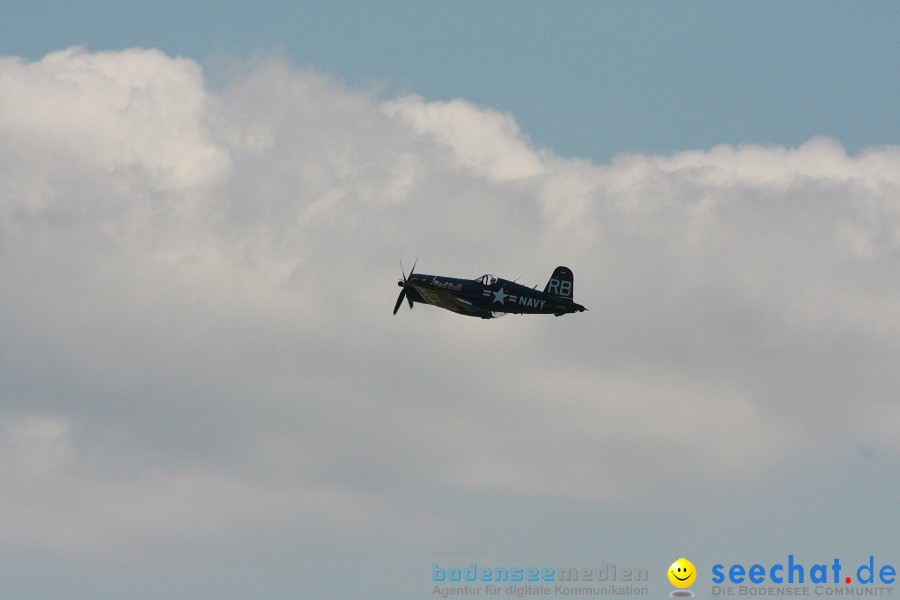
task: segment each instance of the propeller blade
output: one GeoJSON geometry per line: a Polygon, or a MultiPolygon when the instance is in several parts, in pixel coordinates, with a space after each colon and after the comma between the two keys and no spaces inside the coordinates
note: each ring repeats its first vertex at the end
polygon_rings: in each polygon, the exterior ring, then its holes
{"type": "MultiPolygon", "coordinates": [[[[417,257],[411,269],[409,276],[405,278],[405,284],[404,291],[408,285],[407,280],[413,277],[414,271],[419,257],[417,257]]],[[[411,296],[407,295],[407,299],[410,309],[414,308],[413,307],[413,301],[411,296]]],[[[402,264],[401,267],[402,269],[402,264]]]]}
{"type": "MultiPolygon", "coordinates": [[[[406,295],[406,287],[404,286],[399,295],[397,301],[393,310],[393,314],[396,315],[406,295]]],[[[412,302],[410,298],[410,305],[412,302]]]]}
{"type": "Polygon", "coordinates": [[[413,299],[407,293],[408,281],[412,276],[418,260],[418,256],[408,276],[406,274],[403,265],[402,260],[400,261],[401,271],[403,278],[403,288],[399,295],[393,311],[395,316],[405,297],[411,309],[413,308],[413,299]]]}

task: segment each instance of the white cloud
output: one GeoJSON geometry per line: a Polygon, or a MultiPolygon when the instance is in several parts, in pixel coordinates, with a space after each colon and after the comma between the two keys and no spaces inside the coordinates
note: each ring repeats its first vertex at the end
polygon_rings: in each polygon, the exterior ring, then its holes
{"type": "Polygon", "coordinates": [[[433,493],[505,494],[609,502],[674,486],[681,459],[697,466],[696,487],[759,485],[790,464],[814,462],[826,446],[864,444],[895,455],[900,449],[886,432],[899,423],[890,405],[900,385],[893,365],[900,336],[898,271],[900,228],[900,148],[874,148],[850,157],[834,140],[814,139],[797,148],[726,146],[668,156],[625,155],[605,166],[564,158],[531,146],[511,116],[460,100],[442,103],[409,96],[383,102],[318,75],[268,61],[247,69],[222,90],[208,89],[198,64],[150,50],[92,53],[70,48],[34,63],[0,60],[0,324],[5,340],[0,368],[4,453],[0,503],[23,517],[0,528],[0,541],[81,554],[138,554],[145,545],[164,547],[185,539],[229,540],[281,527],[339,529],[406,536],[448,535],[465,528],[426,499],[433,493]],[[475,276],[487,271],[541,285],[558,263],[574,268],[577,297],[591,312],[565,317],[511,317],[487,323],[422,306],[391,318],[399,259],[418,256],[418,271],[475,276]]]}
{"type": "Polygon", "coordinates": [[[386,114],[398,117],[418,134],[432,136],[450,151],[451,164],[488,177],[497,182],[511,181],[539,175],[547,169],[545,161],[548,157],[533,148],[522,134],[513,116],[477,106],[461,99],[444,102],[427,102],[419,96],[405,96],[382,104],[386,114]]]}
{"type": "MultiPolygon", "coordinates": [[[[206,117],[209,107],[209,98],[204,89],[202,71],[195,62],[185,59],[173,59],[156,50],[135,50],[90,54],[79,48],[50,54],[39,63],[26,63],[8,58],[2,60],[2,84],[6,93],[2,103],[4,139],[34,160],[41,160],[48,178],[86,171],[111,176],[134,169],[130,180],[143,173],[146,181],[165,189],[182,189],[207,185],[226,167],[227,155],[209,140],[206,117]]],[[[110,183],[122,184],[125,178],[112,178],[110,183]]]]}

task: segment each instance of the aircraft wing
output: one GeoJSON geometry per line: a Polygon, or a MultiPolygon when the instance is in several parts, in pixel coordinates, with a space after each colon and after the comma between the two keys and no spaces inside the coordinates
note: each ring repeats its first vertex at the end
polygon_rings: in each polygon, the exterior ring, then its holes
{"type": "Polygon", "coordinates": [[[430,285],[417,282],[409,282],[424,300],[430,304],[455,312],[465,314],[481,314],[483,311],[471,303],[455,296],[447,290],[436,288],[430,285]]]}

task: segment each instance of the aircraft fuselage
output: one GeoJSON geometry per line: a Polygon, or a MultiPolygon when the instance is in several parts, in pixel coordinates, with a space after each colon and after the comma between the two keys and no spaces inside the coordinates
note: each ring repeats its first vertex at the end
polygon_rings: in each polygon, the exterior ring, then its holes
{"type": "MultiPolygon", "coordinates": [[[[413,274],[404,282],[397,282],[400,287],[407,285],[409,297],[413,302],[432,304],[464,315],[485,318],[494,318],[499,313],[532,314],[553,314],[557,316],[565,314],[584,311],[584,307],[557,293],[542,291],[511,281],[487,275],[474,279],[465,279],[423,274],[413,274]]],[[[559,281],[552,279],[547,286],[555,291],[567,291],[571,297],[571,279],[559,281]]]]}

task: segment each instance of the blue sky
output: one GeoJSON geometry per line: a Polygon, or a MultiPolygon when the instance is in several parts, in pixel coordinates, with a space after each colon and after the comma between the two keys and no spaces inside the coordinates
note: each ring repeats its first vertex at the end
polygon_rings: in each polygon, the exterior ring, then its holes
{"type": "Polygon", "coordinates": [[[461,98],[513,114],[533,142],[563,155],[605,161],[622,152],[663,152],[744,143],[797,145],[818,134],[836,138],[852,153],[864,147],[892,143],[900,138],[900,124],[895,117],[900,96],[900,44],[895,34],[900,25],[900,8],[896,2],[613,2],[169,2],[125,2],[7,2],[0,30],[0,53],[38,59],[47,52],[76,44],[99,50],[144,46],[191,57],[213,67],[225,61],[280,53],[294,64],[333,75],[354,87],[378,87],[386,94],[415,93],[433,101],[461,98]]]}
{"type": "Polygon", "coordinates": [[[697,596],[710,596],[713,564],[798,561],[899,565],[900,287],[899,3],[243,2],[6,2],[0,16],[0,522],[0,587],[15,598],[432,598],[435,556],[478,550],[489,566],[596,567],[608,562],[649,569],[648,596],[662,598],[672,590],[664,571],[680,555],[697,564],[697,596]],[[582,314],[469,320],[426,305],[391,316],[402,261],[418,258],[417,272],[473,278],[487,272],[541,287],[557,265],[571,267],[582,314]]]}

